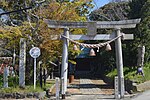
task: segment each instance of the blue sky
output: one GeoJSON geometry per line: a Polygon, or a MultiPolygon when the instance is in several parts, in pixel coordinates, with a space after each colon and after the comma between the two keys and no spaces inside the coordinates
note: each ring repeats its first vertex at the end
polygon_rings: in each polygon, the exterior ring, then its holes
{"type": "Polygon", "coordinates": [[[94,0],[94,4],[96,4],[94,9],[99,9],[97,8],[101,7],[110,2],[110,0],[94,0]]]}

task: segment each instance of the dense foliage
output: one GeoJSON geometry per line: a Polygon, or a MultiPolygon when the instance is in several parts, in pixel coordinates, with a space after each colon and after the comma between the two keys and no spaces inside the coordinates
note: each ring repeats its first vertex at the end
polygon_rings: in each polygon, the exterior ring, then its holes
{"type": "Polygon", "coordinates": [[[128,13],[130,9],[129,4],[128,6],[128,2],[120,2],[118,3],[111,3],[107,4],[104,6],[92,12],[91,13],[89,18],[92,20],[97,21],[108,21],[106,20],[110,21],[123,20],[128,19],[128,13]]]}
{"type": "MultiPolygon", "coordinates": [[[[130,40],[122,41],[123,53],[124,66],[130,66],[129,68],[136,66],[137,62],[137,47],[140,45],[145,45],[146,49],[145,59],[145,63],[149,62],[149,51],[150,46],[149,42],[148,42],[150,38],[149,33],[150,32],[149,29],[150,29],[149,24],[150,15],[149,14],[149,0],[133,0],[129,2],[122,2],[114,3],[110,3],[96,10],[91,13],[89,18],[92,20],[97,21],[102,21],[117,20],[132,19],[141,18],[141,21],[139,25],[134,29],[128,29],[120,30],[123,32],[127,34],[134,34],[134,40],[130,40]]],[[[108,56],[107,53],[99,53],[100,58],[101,56],[100,62],[105,62],[105,59],[106,61],[111,63],[104,63],[100,66],[105,66],[106,71],[115,68],[110,66],[115,66],[115,52],[114,47],[113,49],[113,50],[108,56]],[[109,59],[109,55],[110,57],[111,59],[109,59]],[[112,60],[113,57],[114,60],[112,60]]],[[[107,30],[98,30],[99,33],[107,33],[109,34],[113,31],[107,30]]],[[[115,44],[111,44],[112,46],[113,48],[115,44]]]]}
{"type": "MultiPolygon", "coordinates": [[[[124,74],[125,74],[124,78],[127,80],[132,80],[134,82],[139,84],[145,82],[145,81],[149,81],[150,79],[150,74],[149,76],[150,68],[150,63],[145,63],[144,70],[143,68],[144,72],[144,76],[142,76],[142,75],[137,73],[137,68],[135,67],[131,68],[127,67],[124,67],[124,74]]],[[[106,76],[110,77],[110,78],[114,79],[115,76],[117,76],[117,69],[113,69],[112,71],[106,74],[106,76]]]]}
{"type": "MultiPolygon", "coordinates": [[[[62,29],[50,29],[44,21],[44,19],[56,20],[73,21],[85,21],[87,20],[86,16],[89,12],[88,10],[92,8],[92,4],[91,0],[86,1],[84,0],[68,0],[64,1],[60,0],[45,0],[44,2],[37,0],[38,1],[28,0],[3,0],[5,1],[0,1],[0,7],[1,5],[0,13],[3,13],[8,12],[6,16],[6,14],[0,16],[1,18],[0,25],[0,37],[1,41],[4,41],[4,45],[0,44],[1,48],[5,49],[10,52],[9,56],[13,56],[13,52],[15,49],[16,54],[19,55],[19,42],[20,38],[26,38],[27,48],[27,52],[31,49],[32,45],[39,47],[40,47],[42,53],[38,60],[42,60],[42,67],[44,68],[48,68],[49,72],[51,71],[52,67],[50,63],[50,61],[54,61],[55,62],[61,56],[62,50],[62,40],[56,41],[51,40],[52,35],[59,35],[64,32],[63,31],[62,29]],[[22,9],[27,9],[25,10],[20,10],[22,9]]],[[[33,76],[33,60],[28,53],[27,54],[26,79],[27,83],[27,84],[31,84],[32,82],[31,83],[33,76]]],[[[70,29],[73,35],[74,34],[84,34],[86,30],[78,29],[70,29]]],[[[17,58],[16,63],[16,64],[20,63],[18,61],[19,58],[17,58]]],[[[0,55],[3,56],[7,56],[5,55],[0,55]]],[[[73,49],[68,49],[71,50],[73,49]]]]}
{"type": "Polygon", "coordinates": [[[146,55],[145,60],[148,62],[150,59],[150,42],[149,44],[150,38],[150,0],[147,0],[143,6],[141,10],[141,23],[139,25],[138,29],[140,36],[140,40],[139,41],[141,45],[145,45],[146,49],[146,53],[145,57],[146,55]]]}

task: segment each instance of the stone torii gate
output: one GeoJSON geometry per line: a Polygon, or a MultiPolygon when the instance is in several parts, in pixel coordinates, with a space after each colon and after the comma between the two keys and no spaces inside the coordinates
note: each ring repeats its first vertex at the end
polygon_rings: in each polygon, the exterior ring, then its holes
{"type": "MultiPolygon", "coordinates": [[[[140,19],[127,20],[117,21],[101,21],[83,22],[73,22],[59,21],[55,21],[46,19],[45,21],[48,25],[48,27],[53,28],[63,28],[64,30],[64,36],[69,38],[73,40],[110,40],[116,37],[120,37],[115,40],[116,59],[117,70],[118,76],[118,88],[119,94],[118,94],[120,98],[123,98],[124,96],[124,82],[123,65],[122,51],[121,38],[121,34],[120,30],[126,28],[135,28],[136,26],[140,21],[140,19]],[[69,28],[87,28],[88,32],[87,30],[88,34],[86,35],[69,35],[69,28]],[[113,29],[115,30],[115,34],[95,34],[97,33],[97,29],[113,29]]],[[[65,95],[67,90],[67,82],[68,64],[68,45],[69,41],[67,38],[63,38],[63,53],[62,58],[61,79],[63,79],[62,83],[61,84],[61,89],[62,99],[65,99],[65,95]]],[[[124,37],[124,39],[133,39],[133,34],[125,34],[124,37]]],[[[55,36],[54,35],[53,40],[60,39],[60,36],[55,36]]]]}

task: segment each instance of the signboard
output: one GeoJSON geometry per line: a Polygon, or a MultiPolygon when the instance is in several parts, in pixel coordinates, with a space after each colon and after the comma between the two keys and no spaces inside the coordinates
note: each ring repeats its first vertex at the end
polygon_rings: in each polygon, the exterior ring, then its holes
{"type": "Polygon", "coordinates": [[[41,53],[39,48],[38,47],[34,47],[32,48],[31,48],[29,52],[32,58],[33,56],[34,60],[34,90],[36,87],[36,58],[40,56],[41,53]]]}
{"type": "Polygon", "coordinates": [[[31,56],[31,57],[35,58],[39,57],[41,53],[39,48],[38,47],[35,47],[31,48],[29,52],[31,56]]]}

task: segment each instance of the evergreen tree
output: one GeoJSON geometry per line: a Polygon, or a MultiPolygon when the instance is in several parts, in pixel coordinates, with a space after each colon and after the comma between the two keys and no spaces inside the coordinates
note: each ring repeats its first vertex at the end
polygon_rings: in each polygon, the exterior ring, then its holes
{"type": "Polygon", "coordinates": [[[147,0],[145,4],[143,6],[141,10],[141,22],[138,28],[139,28],[140,39],[140,43],[143,45],[145,45],[146,49],[146,61],[150,60],[150,41],[149,43],[150,39],[150,0],[147,0]]]}
{"type": "Polygon", "coordinates": [[[132,19],[140,18],[141,16],[141,10],[143,6],[147,0],[133,0],[129,3],[130,9],[131,9],[129,14],[129,18],[132,19]]]}
{"type": "Polygon", "coordinates": [[[111,3],[107,4],[104,6],[100,8],[99,9],[92,12],[91,13],[89,18],[91,19],[89,20],[100,21],[107,21],[105,20],[109,21],[107,20],[111,21],[116,20],[114,21],[119,20],[123,20],[128,19],[128,16],[127,16],[130,9],[128,3],[129,2],[120,2],[118,3],[111,3]]]}

